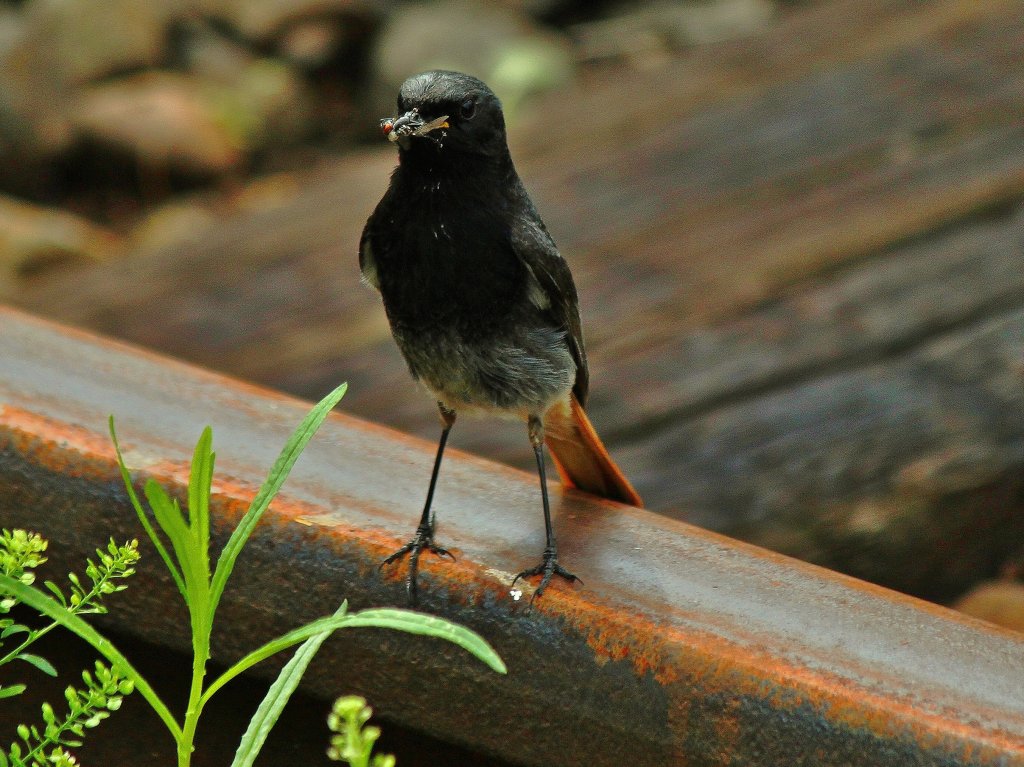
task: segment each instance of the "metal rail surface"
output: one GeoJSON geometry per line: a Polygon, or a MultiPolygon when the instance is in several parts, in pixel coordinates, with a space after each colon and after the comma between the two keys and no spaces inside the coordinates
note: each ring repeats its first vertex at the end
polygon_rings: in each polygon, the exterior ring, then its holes
{"type": "MultiPolygon", "coordinates": [[[[436,500],[439,540],[457,555],[454,563],[425,556],[421,575],[422,607],[482,632],[511,669],[501,678],[446,643],[376,630],[343,631],[325,645],[306,681],[307,689],[327,695],[361,691],[384,716],[520,765],[562,765],[1024,765],[1024,640],[929,604],[641,511],[552,487],[561,558],[586,584],[555,583],[531,611],[510,595],[511,574],[536,561],[544,545],[535,477],[453,450],[443,469],[436,500]]],[[[121,539],[142,534],[120,484],[107,431],[107,415],[115,414],[127,462],[138,480],[152,476],[183,494],[191,450],[204,424],[212,424],[218,459],[214,485],[215,540],[223,542],[309,404],[129,347],[0,308],[0,526],[28,526],[51,538],[51,553],[76,561],[112,535],[121,539]]],[[[378,573],[378,562],[410,537],[421,505],[435,446],[337,413],[327,419],[246,548],[225,593],[214,638],[216,658],[230,658],[312,617],[332,612],[344,597],[356,608],[404,604],[403,567],[378,573]]],[[[178,649],[186,647],[185,616],[156,556],[147,548],[144,568],[103,625],[178,649]]]]}

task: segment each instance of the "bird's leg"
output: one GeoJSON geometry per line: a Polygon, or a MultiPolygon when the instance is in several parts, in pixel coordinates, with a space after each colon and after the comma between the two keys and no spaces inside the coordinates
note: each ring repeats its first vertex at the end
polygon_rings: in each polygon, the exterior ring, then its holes
{"type": "Polygon", "coordinates": [[[541,564],[533,568],[520,572],[513,581],[513,587],[519,579],[541,575],[542,579],[531,598],[531,602],[542,594],[550,582],[553,576],[557,575],[571,582],[579,580],[576,576],[559,565],[557,561],[557,546],[552,524],[547,488],[544,453],[544,427],[540,416],[531,415],[528,420],[528,429],[529,437],[535,453],[541,490],[545,525],[546,543],[541,564]]]}
{"type": "Polygon", "coordinates": [[[447,556],[454,560],[454,556],[444,548],[435,544],[433,537],[434,518],[431,509],[436,485],[446,443],[452,427],[456,419],[456,412],[447,408],[439,402],[438,405],[443,427],[439,442],[423,511],[414,536],[408,543],[381,562],[380,569],[409,554],[409,568],[406,584],[410,604],[415,605],[418,597],[417,584],[418,563],[421,553],[425,549],[439,556],[447,556]]]}

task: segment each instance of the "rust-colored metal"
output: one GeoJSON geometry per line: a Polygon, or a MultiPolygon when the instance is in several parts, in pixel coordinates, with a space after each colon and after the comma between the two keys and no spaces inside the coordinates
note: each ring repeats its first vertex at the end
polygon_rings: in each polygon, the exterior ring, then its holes
{"type": "MultiPolygon", "coordinates": [[[[561,558],[587,585],[555,584],[530,612],[508,594],[513,573],[534,562],[544,545],[534,477],[453,450],[442,472],[436,500],[439,540],[458,556],[454,564],[429,557],[423,562],[423,608],[467,624],[491,640],[511,669],[501,678],[444,643],[377,631],[350,631],[326,644],[306,684],[322,694],[361,691],[389,718],[524,765],[1024,765],[1024,642],[1021,637],[921,602],[635,509],[554,490],[561,558]]],[[[76,559],[107,538],[141,535],[123,492],[106,435],[107,415],[115,414],[127,461],[138,476],[183,486],[192,447],[203,425],[212,424],[217,455],[215,536],[221,541],[244,508],[308,404],[0,308],[0,525],[36,528],[52,540],[51,553],[76,559]]],[[[223,603],[215,656],[226,659],[313,616],[328,613],[345,597],[355,607],[404,603],[402,570],[376,571],[381,558],[406,540],[418,516],[434,446],[337,413],[322,427],[242,556],[223,603]]],[[[175,593],[153,556],[107,620],[114,628],[181,649],[186,639],[175,593]]]]}

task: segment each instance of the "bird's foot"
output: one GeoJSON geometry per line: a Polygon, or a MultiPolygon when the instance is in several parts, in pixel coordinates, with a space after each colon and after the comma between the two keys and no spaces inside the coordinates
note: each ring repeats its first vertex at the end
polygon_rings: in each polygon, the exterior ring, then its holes
{"type": "Polygon", "coordinates": [[[454,561],[455,557],[446,549],[436,544],[433,538],[433,530],[431,525],[422,525],[417,528],[416,534],[409,542],[382,561],[378,568],[379,570],[408,555],[409,559],[409,568],[406,580],[406,586],[410,605],[415,606],[418,598],[417,577],[419,560],[423,551],[429,551],[440,557],[447,557],[454,561]]]}
{"type": "Polygon", "coordinates": [[[570,582],[582,582],[578,577],[558,564],[556,551],[547,548],[544,553],[542,562],[536,567],[523,571],[516,575],[512,583],[513,588],[518,580],[538,576],[542,576],[539,584],[530,599],[531,606],[535,599],[542,595],[554,576],[558,576],[570,582]]]}

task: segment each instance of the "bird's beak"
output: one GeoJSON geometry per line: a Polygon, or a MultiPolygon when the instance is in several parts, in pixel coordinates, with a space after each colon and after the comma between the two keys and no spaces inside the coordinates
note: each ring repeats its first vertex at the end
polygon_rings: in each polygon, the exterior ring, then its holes
{"type": "Polygon", "coordinates": [[[447,115],[436,118],[428,122],[424,120],[415,108],[398,117],[394,118],[386,118],[381,121],[381,128],[384,135],[392,142],[398,141],[402,147],[407,148],[410,136],[422,136],[436,130],[450,127],[447,115]]]}
{"type": "Polygon", "coordinates": [[[385,133],[391,141],[395,141],[399,136],[408,135],[414,132],[425,123],[415,108],[400,116],[388,120],[383,123],[385,133]]]}

